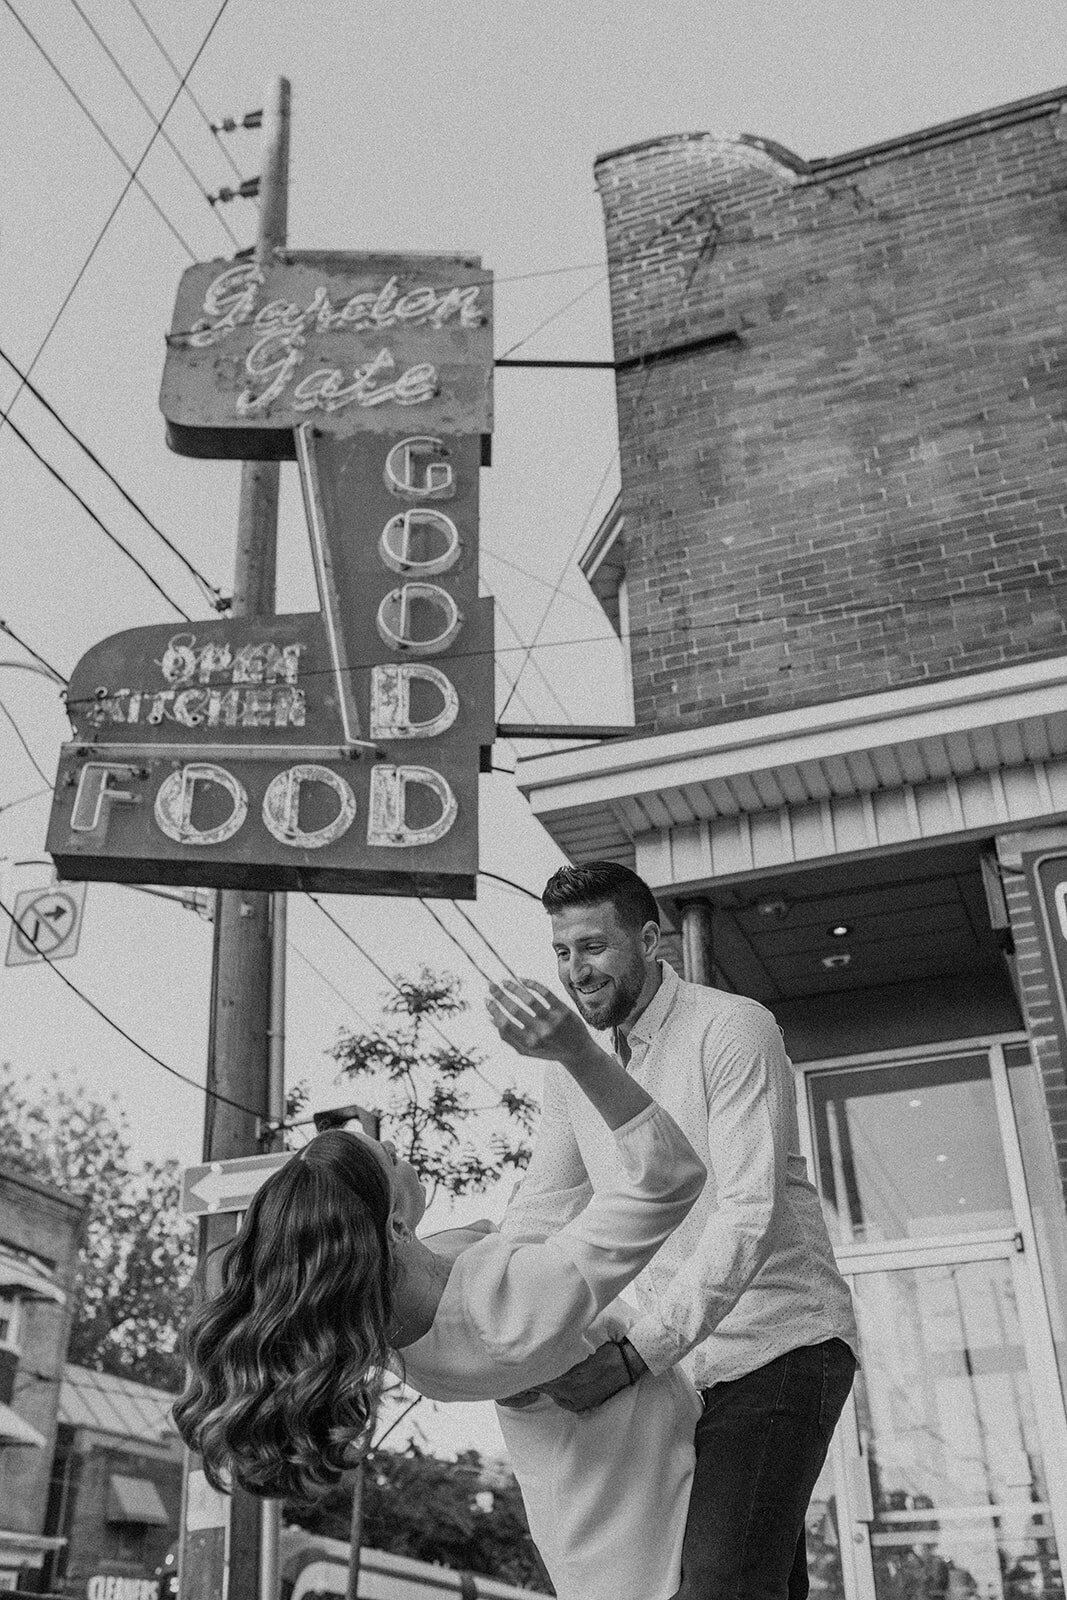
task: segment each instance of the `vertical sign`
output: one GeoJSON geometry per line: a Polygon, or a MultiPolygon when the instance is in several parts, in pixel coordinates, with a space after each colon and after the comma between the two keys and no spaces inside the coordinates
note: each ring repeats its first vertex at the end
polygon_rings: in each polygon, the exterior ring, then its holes
{"type": "Polygon", "coordinates": [[[1030,877],[1031,890],[1038,913],[1037,920],[1048,966],[1054,1013],[1062,1064],[1067,1075],[1067,853],[1061,852],[1027,853],[1022,856],[1023,867],[1030,877]]]}

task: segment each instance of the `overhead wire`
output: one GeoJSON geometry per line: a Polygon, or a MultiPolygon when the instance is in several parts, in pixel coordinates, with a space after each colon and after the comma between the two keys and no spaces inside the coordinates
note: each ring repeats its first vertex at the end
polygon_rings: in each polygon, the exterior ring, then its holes
{"type": "Polygon", "coordinates": [[[189,100],[216,142],[235,176],[240,180],[244,181],[244,174],[202,105],[187,83],[183,79],[179,68],[135,0],[127,1],[171,71],[179,81],[180,88],[189,100]]]}
{"type": "Polygon", "coordinates": [[[15,799],[0,803],[0,814],[16,807],[47,795],[51,796],[54,792],[53,784],[49,783],[46,787],[37,790],[27,795],[20,796],[15,799]]]}
{"type": "MultiPolygon", "coordinates": [[[[154,122],[155,114],[150,105],[82,7],[78,0],[69,1],[92,36],[144,111],[154,122]]],[[[172,137],[165,129],[160,129],[160,135],[211,210],[212,214],[236,250],[241,248],[240,242],[223,215],[214,204],[204,184],[172,137]]]]}
{"type": "Polygon", "coordinates": [[[562,306],[538,323],[536,327],[505,350],[496,360],[503,360],[511,356],[546,328],[561,318],[576,305],[608,280],[608,275],[605,271],[598,279],[585,286],[562,306]]]}
{"type": "Polygon", "coordinates": [[[195,251],[137,175],[137,169],[131,166],[83,99],[49,54],[15,7],[12,0],[1,0],[31,41],[105,144],[128,175],[130,182],[136,185],[176,240],[194,262],[198,259],[195,251]]]}
{"type": "Polygon", "coordinates": [[[250,1107],[198,1082],[163,1060],[133,1036],[71,980],[67,977],[50,956],[39,947],[36,940],[30,937],[13,912],[0,901],[0,910],[33,948],[58,979],[107,1025],[142,1055],[168,1074],[192,1088],[210,1100],[226,1104],[257,1119],[260,1113],[250,1107]]]}
{"type": "Polygon", "coordinates": [[[463,919],[471,928],[497,961],[511,977],[519,981],[518,976],[507,960],[498,950],[481,928],[458,902],[453,901],[454,908],[463,919]]]}
{"type": "Polygon", "coordinates": [[[70,426],[29,377],[0,346],[0,357],[19,379],[21,383],[98,469],[161,542],[181,563],[197,585],[205,599],[217,610],[225,609],[228,604],[220,589],[205,576],[175,543],[166,535],[110,469],[80,435],[70,426]]]}
{"type": "Polygon", "coordinates": [[[12,729],[16,738],[36,773],[41,779],[52,790],[52,782],[39,763],[13,715],[4,701],[0,699],[0,711],[12,729]]]}
{"type": "Polygon", "coordinates": [[[450,941],[460,952],[485,981],[492,984],[495,980],[485,970],[447,925],[426,899],[420,896],[419,902],[432,919],[450,941]]]}
{"type": "MultiPolygon", "coordinates": [[[[593,516],[604,487],[624,444],[636,426],[638,413],[655,368],[646,362],[641,386],[631,405],[626,425],[620,432],[619,439],[595,492],[538,623],[531,641],[531,650],[538,642],[554,605],[556,596],[562,588],[566,575],[593,516]]],[[[686,304],[698,271],[714,251],[714,244],[722,229],[716,213],[712,212],[698,251],[687,274],[664,334],[664,343],[669,342],[670,336],[686,304]]],[[[513,689],[501,712],[502,718],[522,678],[528,656],[519,669],[513,689]]]]}
{"type": "Polygon", "coordinates": [[[369,1031],[373,1031],[373,1025],[343,993],[291,938],[287,938],[287,946],[336,996],[369,1031]]]}
{"type": "Polygon", "coordinates": [[[30,656],[56,678],[64,684],[68,681],[64,674],[60,673],[47,659],[27,643],[10,625],[6,620],[0,618],[0,631],[12,639],[30,656]]]}
{"type": "Polygon", "coordinates": [[[11,418],[10,407],[6,415],[7,426],[53,478],[68,492],[111,543],[117,547],[138,570],[150,585],[185,621],[193,621],[192,617],[155,578],[146,566],[106,524],[68,480],[29,439],[11,418]]]}
{"type": "MultiPolygon", "coordinates": [[[[27,367],[27,374],[32,374],[98,251],[136,178],[138,172],[149,154],[162,127],[182,92],[211,39],[231,0],[222,0],[206,32],[183,75],[173,96],[160,117],[156,121],[156,125],[98,233],[27,367]]],[[[5,410],[0,415],[0,430],[10,418],[10,414],[21,393],[21,384],[5,410]]],[[[17,16],[10,0],[3,0],[4,4],[17,16]]],[[[29,31],[18,17],[25,31],[29,31]]]]}

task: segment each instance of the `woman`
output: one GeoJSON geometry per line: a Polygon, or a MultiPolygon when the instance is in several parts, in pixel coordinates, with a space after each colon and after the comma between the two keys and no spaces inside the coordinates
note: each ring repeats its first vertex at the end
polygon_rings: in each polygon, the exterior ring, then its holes
{"type": "MultiPolygon", "coordinates": [[[[540,1243],[506,1239],[493,1232],[441,1239],[439,1250],[414,1235],[426,1205],[416,1171],[386,1143],[338,1129],[319,1135],[259,1190],[223,1263],[223,1290],[195,1311],[187,1336],[191,1383],[174,1409],[179,1430],[217,1488],[230,1477],[255,1494],[304,1497],[336,1482],[371,1424],[382,1375],[397,1364],[413,1387],[438,1400],[508,1400],[559,1376],[609,1338],[620,1338],[634,1314],[615,1301],[686,1214],[703,1186],[706,1171],[673,1120],[605,1051],[593,1046],[567,1069],[617,1138],[619,1180],[558,1234],[540,1243]]],[[[681,1373],[644,1378],[591,1413],[575,1416],[542,1397],[498,1413],[534,1535],[561,1600],[667,1600],[677,1586],[699,1400],[681,1373]]],[[[520,1030],[553,1005],[547,990],[509,983],[507,1021],[520,1030]]]]}

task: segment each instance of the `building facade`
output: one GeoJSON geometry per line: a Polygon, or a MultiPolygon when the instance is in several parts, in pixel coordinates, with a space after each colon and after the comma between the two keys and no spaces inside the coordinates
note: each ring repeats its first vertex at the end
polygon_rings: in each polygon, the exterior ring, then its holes
{"type": "Polygon", "coordinates": [[[1067,89],[827,160],[807,161],[762,138],[692,134],[657,139],[602,157],[595,169],[607,225],[623,485],[619,503],[586,550],[582,567],[625,646],[633,685],[634,737],[524,761],[518,780],[535,813],[571,859],[622,859],[651,883],[685,975],[754,996],[775,1010],[796,1067],[804,1144],[859,1316],[864,1364],[811,1511],[813,1587],[848,1600],[972,1594],[993,1600],[1062,1595],[1067,1515],[1067,262],[1067,89]]]}
{"type": "Polygon", "coordinates": [[[173,1549],[178,1538],[182,1476],[182,1448],[171,1413],[175,1395],[127,1379],[68,1364],[64,1369],[46,1527],[58,1543],[47,1574],[49,1591],[81,1600],[158,1600],[171,1590],[165,1579],[173,1569],[173,1549]]]}
{"type": "Polygon", "coordinates": [[[70,1328],[70,1297],[84,1221],[84,1203],[10,1166],[0,1172],[0,1590],[39,1588],[47,1564],[58,1548],[58,1541],[48,1533],[46,1518],[51,1464],[56,1441],[60,1387],[70,1328]]]}

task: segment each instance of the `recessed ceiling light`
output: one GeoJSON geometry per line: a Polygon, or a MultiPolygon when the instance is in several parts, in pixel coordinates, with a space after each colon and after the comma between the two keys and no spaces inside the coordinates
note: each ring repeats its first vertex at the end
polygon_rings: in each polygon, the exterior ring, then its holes
{"type": "Polygon", "coordinates": [[[840,923],[831,927],[828,931],[830,936],[836,938],[841,938],[847,936],[851,931],[851,926],[840,923]]]}
{"type": "Polygon", "coordinates": [[[936,1161],[939,1163],[943,1163],[947,1162],[948,1157],[945,1153],[941,1153],[936,1156],[936,1161]]]}
{"type": "Polygon", "coordinates": [[[922,1102],[920,1098],[913,1098],[908,1101],[909,1108],[917,1108],[921,1106],[922,1102]]]}
{"type": "Polygon", "coordinates": [[[777,897],[768,897],[757,902],[754,909],[759,917],[766,920],[782,920],[789,914],[790,904],[784,897],[777,897]]]}
{"type": "Polygon", "coordinates": [[[851,962],[851,955],[847,952],[838,952],[821,958],[821,964],[827,971],[846,968],[851,962]]]}

